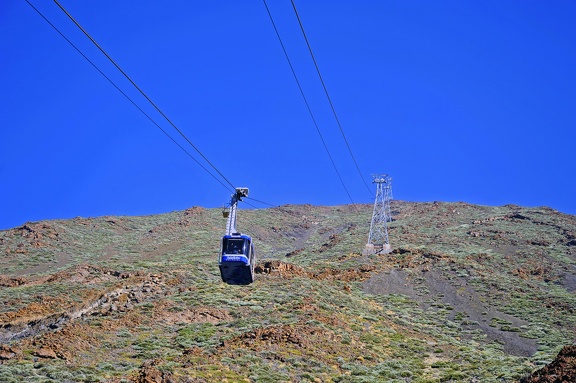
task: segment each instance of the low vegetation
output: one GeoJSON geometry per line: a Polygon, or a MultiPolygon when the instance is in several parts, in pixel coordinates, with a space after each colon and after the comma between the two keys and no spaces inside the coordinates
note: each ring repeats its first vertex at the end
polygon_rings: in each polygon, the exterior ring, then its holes
{"type": "Polygon", "coordinates": [[[529,375],[552,362],[561,349],[573,345],[576,326],[576,217],[545,208],[493,207],[454,203],[412,203],[395,201],[389,230],[392,254],[362,255],[371,218],[370,205],[323,206],[289,205],[268,209],[239,211],[238,228],[254,237],[259,261],[255,283],[248,286],[223,285],[218,274],[217,253],[225,222],[218,209],[195,208],[156,216],[83,218],[28,223],[15,229],[0,231],[0,382],[503,382],[527,381],[529,375]]]}

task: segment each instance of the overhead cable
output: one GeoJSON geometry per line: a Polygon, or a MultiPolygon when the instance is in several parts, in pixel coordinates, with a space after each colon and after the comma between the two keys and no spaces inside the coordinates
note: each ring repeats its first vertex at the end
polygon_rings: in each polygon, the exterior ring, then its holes
{"type": "Polygon", "coordinates": [[[369,193],[373,196],[372,192],[364,178],[346,137],[343,129],[329,94],[313,52],[305,31],[294,1],[295,0],[291,0],[292,5],[306,43],[314,64],[321,83],[338,126],[351,156],[358,172],[369,193]]]}
{"type": "Polygon", "coordinates": [[[271,13],[265,0],[263,0],[266,9],[276,34],[289,65],[293,75],[301,94],[318,133],[329,158],[340,181],[346,193],[353,204],[355,204],[341,176],[329,150],[321,132],[300,83],[294,69],[290,59],[281,38],[271,13]]]}
{"type": "Polygon", "coordinates": [[[88,33],[57,0],[53,0],[58,6],[71,20],[90,40],[108,59],[142,95],[165,119],[196,151],[233,189],[235,187],[208,159],[188,138],[166,115],[125,72],[88,33]]]}
{"type": "Polygon", "coordinates": [[[259,200],[251,197],[246,197],[244,198],[249,199],[262,204],[267,205],[271,207],[275,207],[278,205],[275,205],[262,201],[259,200]]]}
{"type": "Polygon", "coordinates": [[[93,62],[73,43],[31,3],[27,0],[26,1],[48,24],[86,60],[109,82],[135,107],[146,117],[172,141],[193,160],[205,171],[223,186],[227,189],[230,188],[226,185],[211,172],[181,145],[148,114],[141,108],[115,83],[93,62]]]}

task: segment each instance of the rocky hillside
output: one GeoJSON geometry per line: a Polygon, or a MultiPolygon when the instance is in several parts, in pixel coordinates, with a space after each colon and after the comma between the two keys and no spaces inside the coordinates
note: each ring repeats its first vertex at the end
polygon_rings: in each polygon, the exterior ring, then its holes
{"type": "Polygon", "coordinates": [[[392,254],[362,256],[371,217],[371,205],[321,206],[291,205],[259,210],[240,210],[237,227],[254,238],[259,261],[255,283],[248,286],[227,286],[220,281],[216,255],[225,223],[218,209],[195,208],[156,216],[81,218],[30,223],[0,233],[0,382],[502,382],[549,382],[576,381],[573,353],[576,316],[576,217],[545,208],[492,207],[455,203],[413,203],[394,201],[390,236],[392,254]]]}

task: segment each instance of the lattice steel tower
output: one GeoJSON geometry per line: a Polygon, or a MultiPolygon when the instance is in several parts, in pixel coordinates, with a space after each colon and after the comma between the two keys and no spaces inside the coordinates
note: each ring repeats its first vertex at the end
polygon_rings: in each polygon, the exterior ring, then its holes
{"type": "Polygon", "coordinates": [[[373,183],[377,184],[377,189],[373,212],[368,240],[363,254],[369,254],[388,253],[392,250],[389,241],[387,223],[391,221],[391,217],[390,202],[392,198],[391,179],[387,174],[381,174],[377,175],[373,175],[373,183]]]}

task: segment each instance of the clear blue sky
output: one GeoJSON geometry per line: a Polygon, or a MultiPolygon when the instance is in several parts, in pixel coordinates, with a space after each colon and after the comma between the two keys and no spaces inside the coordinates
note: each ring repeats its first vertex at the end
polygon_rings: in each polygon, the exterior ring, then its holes
{"type": "MultiPolygon", "coordinates": [[[[569,0],[444,1],[366,0],[296,0],[298,11],[350,147],[370,188],[372,172],[392,175],[394,199],[413,201],[459,201],[487,205],[547,206],[576,215],[576,2],[569,0]]],[[[328,148],[352,198],[348,196],[331,163],[297,87],[262,1],[60,1],[65,7],[234,186],[248,186],[252,197],[274,205],[301,203],[327,205],[374,202],[355,167],[320,84],[289,0],[268,0],[268,4],[328,148]]],[[[227,201],[231,192],[203,170],[128,101],[23,0],[3,0],[0,6],[0,230],[37,220],[108,215],[141,215],[168,212],[193,206],[220,207],[227,201]]],[[[200,157],[134,89],[52,1],[30,0],[50,21],[165,130],[201,161],[200,157]]]]}

